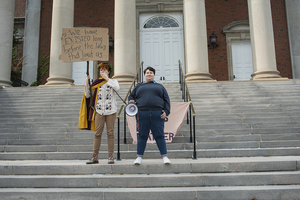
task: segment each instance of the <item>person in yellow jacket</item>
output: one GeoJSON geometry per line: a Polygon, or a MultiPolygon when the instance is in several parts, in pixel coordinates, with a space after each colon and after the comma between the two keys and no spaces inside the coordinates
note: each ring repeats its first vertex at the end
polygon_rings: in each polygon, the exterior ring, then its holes
{"type": "Polygon", "coordinates": [[[92,164],[99,163],[98,158],[98,154],[100,149],[102,133],[104,128],[104,124],[106,123],[107,129],[108,153],[108,164],[114,164],[113,154],[114,150],[114,124],[116,119],[117,105],[116,96],[116,92],[120,87],[117,80],[109,78],[110,73],[112,69],[111,65],[107,63],[101,63],[98,68],[101,77],[93,82],[91,86],[92,94],[91,96],[88,84],[90,77],[88,76],[86,80],[84,95],[82,100],[79,118],[79,129],[83,129],[94,130],[95,132],[93,148],[93,155],[90,159],[86,164],[92,164]],[[90,101],[92,101],[90,108],[90,101]]]}

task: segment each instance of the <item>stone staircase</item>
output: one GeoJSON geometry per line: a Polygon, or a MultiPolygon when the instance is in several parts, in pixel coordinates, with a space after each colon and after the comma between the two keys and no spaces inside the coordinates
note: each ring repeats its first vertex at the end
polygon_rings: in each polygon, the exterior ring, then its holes
{"type": "MultiPolygon", "coordinates": [[[[63,87],[11,88],[0,89],[0,199],[158,199],[300,199],[300,100],[300,80],[290,80],[288,81],[252,82],[227,82],[188,84],[196,112],[197,159],[192,159],[193,151],[193,143],[189,143],[189,125],[184,123],[171,144],[167,145],[171,165],[163,165],[156,146],[148,144],[142,165],[138,166],[132,165],[136,155],[136,146],[132,142],[128,128],[126,134],[127,144],[123,144],[123,125],[124,115],[120,115],[121,145],[121,160],[112,165],[107,165],[107,153],[106,136],[104,132],[99,157],[101,162],[97,165],[86,165],[85,163],[92,153],[93,131],[77,130],[79,108],[83,92],[83,86],[63,87]]],[[[164,84],[168,91],[172,102],[182,102],[178,84],[164,84]]],[[[120,95],[125,96],[129,86],[121,86],[120,95]]],[[[117,100],[120,107],[122,100],[117,100]]]]}

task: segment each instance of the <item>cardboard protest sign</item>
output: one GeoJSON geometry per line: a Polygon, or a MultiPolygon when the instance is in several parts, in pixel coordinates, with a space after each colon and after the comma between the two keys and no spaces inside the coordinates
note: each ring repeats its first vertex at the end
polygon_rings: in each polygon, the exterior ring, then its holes
{"type": "Polygon", "coordinates": [[[59,57],[60,62],[68,62],[89,61],[97,60],[104,61],[109,61],[109,41],[108,28],[93,28],[83,27],[85,28],[79,27],[81,28],[63,28],[62,32],[61,43],[62,51],[59,57]]]}

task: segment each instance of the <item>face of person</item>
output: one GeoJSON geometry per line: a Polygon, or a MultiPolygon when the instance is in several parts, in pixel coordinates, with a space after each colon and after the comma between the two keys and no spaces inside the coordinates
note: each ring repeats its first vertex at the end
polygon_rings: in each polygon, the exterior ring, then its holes
{"type": "Polygon", "coordinates": [[[149,70],[147,70],[145,74],[145,78],[146,82],[150,82],[154,81],[154,78],[155,76],[153,72],[149,70]]]}
{"type": "Polygon", "coordinates": [[[109,73],[107,69],[105,68],[100,68],[100,71],[99,72],[101,77],[103,73],[104,74],[108,75],[109,73]]]}

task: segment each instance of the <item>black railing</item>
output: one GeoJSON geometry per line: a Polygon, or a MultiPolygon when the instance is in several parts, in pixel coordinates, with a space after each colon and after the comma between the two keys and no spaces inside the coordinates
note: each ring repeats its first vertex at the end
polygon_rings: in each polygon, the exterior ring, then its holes
{"type": "Polygon", "coordinates": [[[190,95],[186,81],[185,77],[180,60],[178,61],[179,65],[179,78],[180,86],[182,93],[182,98],[184,101],[185,102],[189,102],[189,111],[187,114],[187,124],[190,124],[190,143],[194,143],[193,159],[197,159],[196,145],[196,141],[195,124],[195,118],[196,116],[195,111],[190,95]],[[192,119],[193,117],[193,121],[192,119]]]}
{"type": "Polygon", "coordinates": [[[20,79],[13,77],[11,77],[12,85],[14,87],[28,86],[29,84],[26,82],[20,79]]]}

